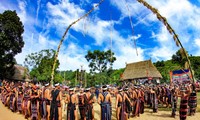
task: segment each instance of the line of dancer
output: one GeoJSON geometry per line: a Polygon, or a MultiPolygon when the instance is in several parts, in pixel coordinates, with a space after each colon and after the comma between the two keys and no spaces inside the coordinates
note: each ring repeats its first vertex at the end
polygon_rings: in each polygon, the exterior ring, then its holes
{"type": "Polygon", "coordinates": [[[185,120],[188,115],[195,115],[197,104],[197,99],[196,88],[194,84],[168,85],[135,85],[131,83],[126,84],[120,87],[120,86],[112,87],[114,86],[105,85],[99,88],[94,89],[88,88],[77,88],[71,87],[68,89],[64,88],[58,83],[53,86],[49,85],[49,83],[37,84],[34,82],[18,82],[8,81],[4,80],[0,87],[0,98],[3,104],[12,111],[22,113],[26,119],[37,120],[62,120],[63,115],[66,120],[94,120],[94,103],[98,103],[100,107],[100,120],[110,120],[114,119],[121,120],[127,120],[134,117],[134,118],[139,117],[144,113],[144,109],[148,107],[152,109],[152,113],[158,112],[158,106],[167,107],[171,107],[171,116],[176,118],[178,97],[180,100],[180,105],[179,116],[180,120],[185,120]],[[113,114],[114,110],[117,112],[113,114]]]}

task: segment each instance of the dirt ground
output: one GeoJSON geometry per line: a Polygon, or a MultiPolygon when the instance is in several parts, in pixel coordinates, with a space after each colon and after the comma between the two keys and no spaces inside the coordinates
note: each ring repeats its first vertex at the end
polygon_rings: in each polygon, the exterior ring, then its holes
{"type": "MultiPolygon", "coordinates": [[[[158,111],[158,113],[152,113],[152,110],[150,109],[145,109],[145,113],[141,115],[139,116],[141,117],[131,118],[128,120],[135,120],[133,119],[142,120],[179,120],[178,111],[177,114],[176,118],[172,118],[170,117],[171,111],[158,111]]],[[[22,115],[18,113],[14,113],[12,112],[7,108],[0,102],[0,120],[25,120],[23,115],[22,115]]],[[[100,118],[100,106],[96,103],[94,104],[95,116],[95,120],[99,120],[100,118]]],[[[199,112],[194,115],[196,116],[189,117],[191,116],[187,117],[187,120],[200,120],[200,112],[199,112]]],[[[112,108],[112,120],[116,120],[115,113],[116,112],[114,108],[112,108]]],[[[63,113],[63,120],[67,119],[66,118],[66,111],[63,111],[64,115],[63,113]]],[[[114,103],[113,101],[113,105],[114,107],[114,103]]],[[[114,99],[113,100],[114,102],[114,99]]]]}

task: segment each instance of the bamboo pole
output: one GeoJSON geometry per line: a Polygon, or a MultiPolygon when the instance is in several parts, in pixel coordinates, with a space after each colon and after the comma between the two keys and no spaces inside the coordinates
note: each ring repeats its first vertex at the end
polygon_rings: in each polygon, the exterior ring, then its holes
{"type": "Polygon", "coordinates": [[[150,10],[155,14],[156,14],[156,15],[158,19],[159,20],[164,24],[171,35],[173,35],[173,38],[176,43],[176,44],[179,48],[179,45],[183,51],[182,51],[184,56],[186,57],[189,67],[190,73],[191,71],[192,80],[193,84],[195,82],[194,75],[191,65],[189,58],[181,42],[178,37],[178,36],[175,31],[176,30],[173,30],[169,23],[168,23],[166,18],[161,15],[156,8],[153,7],[144,0],[137,0],[138,2],[142,4],[150,10]]]}
{"type": "Polygon", "coordinates": [[[89,11],[78,19],[71,23],[66,29],[66,30],[63,35],[61,39],[56,52],[55,55],[53,66],[51,74],[51,85],[53,85],[54,75],[55,73],[54,72],[57,60],[60,49],[61,46],[63,42],[66,35],[71,27],[82,19],[86,17],[93,11],[94,11],[94,9],[100,5],[104,0],[102,0],[97,4],[89,11]]]}

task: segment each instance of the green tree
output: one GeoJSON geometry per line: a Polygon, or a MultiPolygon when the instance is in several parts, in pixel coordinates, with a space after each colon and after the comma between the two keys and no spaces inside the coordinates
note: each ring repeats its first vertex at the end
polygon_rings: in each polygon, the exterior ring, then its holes
{"type": "Polygon", "coordinates": [[[111,75],[111,83],[115,83],[119,84],[120,81],[119,80],[121,79],[121,75],[122,75],[125,69],[126,68],[123,68],[114,70],[113,71],[111,75]]]}
{"type": "Polygon", "coordinates": [[[190,56],[189,59],[190,57],[191,64],[194,71],[195,78],[199,80],[200,80],[200,57],[198,56],[190,56]]]}
{"type": "MultiPolygon", "coordinates": [[[[51,76],[51,72],[54,60],[55,52],[55,50],[49,49],[45,50],[42,50],[38,52],[34,53],[32,53],[26,56],[24,63],[24,65],[28,68],[32,70],[30,72],[31,78],[35,78],[36,76],[37,80],[42,81],[50,81],[51,76]]],[[[63,78],[59,73],[59,71],[56,71],[56,69],[57,69],[59,65],[59,61],[57,61],[56,67],[55,71],[56,75],[55,73],[55,80],[53,81],[60,82],[63,80],[63,78]]]]}
{"type": "Polygon", "coordinates": [[[88,51],[88,52],[86,56],[85,57],[88,62],[89,62],[90,72],[91,74],[88,80],[89,84],[87,85],[91,84],[89,85],[97,85],[110,83],[111,79],[110,75],[112,74],[113,70],[112,71],[112,66],[114,62],[115,60],[116,62],[116,57],[115,57],[113,52],[110,50],[104,51],[96,50],[92,51],[94,52],[88,51]]]}
{"type": "Polygon", "coordinates": [[[24,31],[24,28],[22,23],[17,15],[16,11],[12,11],[9,10],[5,11],[1,14],[0,12],[0,64],[0,77],[3,78],[12,73],[13,75],[14,73],[12,70],[13,66],[15,63],[15,58],[14,60],[15,55],[21,52],[24,45],[24,43],[22,35],[24,31]]]}
{"type": "Polygon", "coordinates": [[[168,60],[166,61],[158,61],[155,63],[154,64],[158,70],[161,74],[163,78],[161,81],[161,83],[169,83],[170,81],[170,73],[169,75],[170,71],[181,69],[180,65],[178,63],[174,63],[172,60],[168,60]]]}
{"type": "Polygon", "coordinates": [[[184,56],[183,55],[182,51],[181,50],[181,49],[177,51],[175,55],[174,53],[172,56],[172,62],[178,64],[182,67],[184,67],[186,61],[186,57],[184,56]]]}
{"type": "Polygon", "coordinates": [[[61,75],[62,75],[65,81],[64,80],[64,84],[72,86],[75,86],[76,73],[77,71],[68,70],[66,71],[61,71],[61,75]]]}
{"type": "Polygon", "coordinates": [[[110,65],[111,66],[112,66],[114,62],[115,60],[116,62],[116,57],[114,57],[114,53],[112,52],[111,51],[111,50],[106,51],[94,50],[93,52],[89,51],[88,52],[86,56],[85,57],[88,62],[89,62],[90,72],[92,73],[98,71],[100,73],[104,72],[107,70],[109,63],[110,65]]]}

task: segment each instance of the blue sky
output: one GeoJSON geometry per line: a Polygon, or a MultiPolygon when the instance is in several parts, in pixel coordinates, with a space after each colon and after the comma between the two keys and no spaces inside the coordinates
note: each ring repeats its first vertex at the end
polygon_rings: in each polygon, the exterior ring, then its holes
{"type": "MultiPolygon", "coordinates": [[[[88,50],[93,50],[97,49],[102,50],[107,50],[111,48],[111,39],[112,41],[112,50],[115,54],[117,60],[114,64],[113,68],[121,68],[125,67],[125,63],[135,62],[143,60],[152,59],[153,62],[160,60],[168,60],[179,49],[175,44],[172,37],[161,22],[157,20],[156,16],[150,12],[147,8],[142,5],[135,0],[106,0],[86,18],[82,20],[73,26],[68,33],[62,46],[59,56],[60,66],[59,70],[74,70],[83,65],[84,69],[89,69],[87,61],[84,57],[87,53],[88,50]],[[131,15],[132,20],[134,35],[132,33],[131,24],[129,18],[131,15]],[[136,41],[138,54],[136,54],[136,50],[134,44],[134,40],[136,41]]],[[[25,56],[33,52],[37,52],[43,49],[57,49],[59,42],[67,26],[92,8],[99,0],[0,0],[0,14],[5,10],[16,10],[22,22],[23,22],[25,31],[23,37],[25,44],[22,52],[16,56],[17,61],[19,64],[23,64],[25,56]]],[[[200,56],[200,0],[145,0],[160,11],[161,15],[167,18],[168,22],[176,32],[183,45],[189,53],[196,56],[200,56]]]]}

